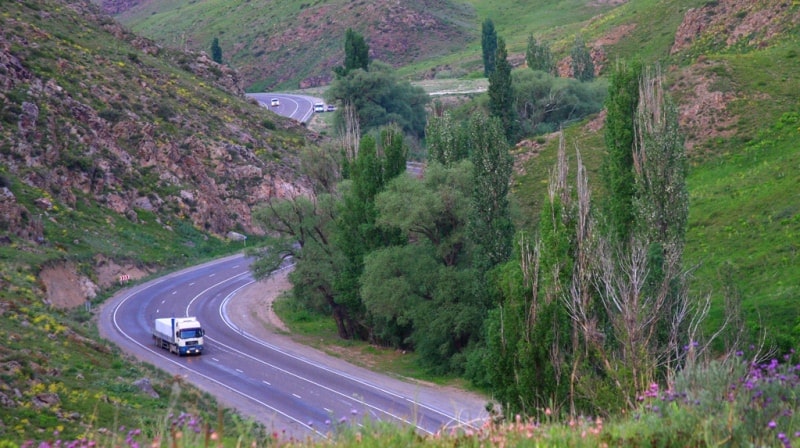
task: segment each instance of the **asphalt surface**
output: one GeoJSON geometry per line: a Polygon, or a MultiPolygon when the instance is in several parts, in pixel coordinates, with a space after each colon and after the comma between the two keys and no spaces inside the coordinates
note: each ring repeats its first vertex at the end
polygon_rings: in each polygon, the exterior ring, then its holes
{"type": "Polygon", "coordinates": [[[266,425],[268,429],[296,437],[326,437],[336,424],[358,424],[365,418],[415,426],[422,435],[454,427],[479,426],[486,417],[483,398],[462,391],[411,382],[375,373],[329,356],[253,325],[247,310],[247,295],[264,294],[270,283],[255,283],[249,271],[247,258],[237,255],[181,271],[131,288],[110,299],[103,305],[98,323],[102,336],[118,344],[121,349],[174,375],[178,375],[218,398],[221,403],[266,425]],[[155,318],[197,316],[206,331],[204,352],[201,356],[179,357],[155,346],[151,337],[155,318]]]}
{"type": "Polygon", "coordinates": [[[264,107],[267,108],[280,115],[294,119],[302,123],[307,123],[314,114],[313,107],[314,103],[324,103],[323,99],[315,97],[303,95],[276,93],[252,93],[246,95],[256,100],[264,107]],[[271,100],[276,98],[279,102],[279,106],[271,106],[271,100]]]}

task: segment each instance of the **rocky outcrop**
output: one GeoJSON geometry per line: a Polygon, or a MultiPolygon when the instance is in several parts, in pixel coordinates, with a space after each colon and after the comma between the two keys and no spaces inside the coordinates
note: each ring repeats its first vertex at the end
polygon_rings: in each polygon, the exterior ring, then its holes
{"type": "Polygon", "coordinates": [[[701,41],[715,49],[731,47],[737,45],[756,47],[764,47],[788,27],[800,23],[800,17],[796,14],[791,1],[779,0],[754,1],[750,0],[713,0],[698,8],[693,8],[687,11],[682,22],[677,31],[671,53],[675,54],[689,48],[696,43],[701,41]]]}
{"type": "Polygon", "coordinates": [[[294,173],[295,162],[291,149],[316,138],[295,122],[272,115],[245,98],[239,73],[216,63],[203,53],[183,53],[163,49],[151,41],[132,34],[88,2],[52,0],[53,6],[37,10],[42,18],[78,23],[96,42],[114,42],[115,51],[94,50],[47,32],[38,20],[26,20],[24,15],[8,17],[0,33],[0,158],[6,178],[15,178],[42,193],[33,211],[21,204],[0,178],[0,228],[13,229],[15,236],[42,243],[42,220],[50,219],[53,209],[75,209],[79,201],[94,201],[136,223],[138,211],[153,212],[161,222],[187,218],[197,227],[222,236],[234,229],[248,233],[261,232],[251,221],[251,208],[269,198],[291,196],[307,192],[294,173]],[[57,4],[63,8],[57,17],[49,13],[57,4]],[[171,60],[178,67],[165,70],[171,60]],[[176,75],[182,69],[188,73],[176,75]]]}
{"type": "Polygon", "coordinates": [[[102,0],[101,5],[104,12],[110,15],[115,15],[126,11],[146,2],[148,0],[102,0]]]}

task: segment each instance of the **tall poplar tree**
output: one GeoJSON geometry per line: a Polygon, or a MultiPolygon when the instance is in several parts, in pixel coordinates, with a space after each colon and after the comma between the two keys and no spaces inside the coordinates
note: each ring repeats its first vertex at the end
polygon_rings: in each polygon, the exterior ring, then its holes
{"type": "Polygon", "coordinates": [[[497,34],[493,23],[491,19],[487,18],[482,25],[482,37],[481,42],[484,67],[484,76],[488,78],[495,71],[495,58],[498,42],[497,34]]]}
{"type": "Polygon", "coordinates": [[[511,66],[507,59],[507,52],[504,40],[499,37],[495,59],[495,70],[489,77],[489,85],[488,90],[490,115],[499,119],[503,126],[505,138],[509,143],[514,142],[518,134],[519,125],[516,110],[514,103],[514,93],[511,74],[511,66]]]}
{"type": "Polygon", "coordinates": [[[368,71],[369,65],[369,47],[363,35],[355,31],[351,28],[347,28],[345,35],[344,53],[345,51],[344,65],[334,69],[335,74],[341,77],[345,76],[351,71],[357,69],[368,71]]]}
{"type": "Polygon", "coordinates": [[[344,184],[334,235],[334,245],[345,255],[341,267],[341,273],[334,283],[336,294],[336,302],[347,309],[347,333],[349,338],[366,339],[371,334],[360,292],[360,278],[364,269],[364,257],[369,253],[381,247],[402,243],[402,237],[397,229],[380,227],[376,224],[377,214],[375,198],[384,188],[387,181],[404,171],[398,167],[405,166],[404,156],[406,151],[402,143],[402,137],[398,132],[386,130],[382,134],[381,143],[389,146],[379,148],[375,139],[370,135],[363,136],[360,142],[358,154],[349,167],[349,181],[344,184]]]}
{"type": "Polygon", "coordinates": [[[473,176],[472,214],[469,225],[469,235],[474,248],[474,264],[480,275],[497,265],[506,261],[511,253],[511,245],[514,229],[510,216],[508,193],[513,164],[500,120],[494,117],[488,117],[476,112],[470,119],[468,126],[470,157],[474,167],[473,176]]]}
{"type": "Polygon", "coordinates": [[[609,232],[614,235],[618,241],[626,241],[630,239],[634,218],[633,199],[636,191],[633,163],[634,145],[634,121],[639,100],[639,81],[642,71],[641,62],[635,61],[629,64],[618,62],[610,76],[607,98],[605,104],[607,111],[604,136],[607,153],[602,166],[602,178],[608,194],[603,203],[606,221],[609,226],[609,232]]]}
{"type": "Polygon", "coordinates": [[[211,45],[211,56],[213,61],[219,64],[222,64],[222,50],[219,44],[219,41],[217,37],[214,38],[211,45]]]}

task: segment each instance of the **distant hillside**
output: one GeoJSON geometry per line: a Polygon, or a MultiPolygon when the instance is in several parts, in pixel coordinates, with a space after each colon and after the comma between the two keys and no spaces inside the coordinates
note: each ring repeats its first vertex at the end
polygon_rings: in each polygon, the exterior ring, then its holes
{"type": "Polygon", "coordinates": [[[201,2],[173,0],[165,1],[103,0],[104,8],[133,30],[168,46],[208,51],[214,37],[218,37],[223,53],[223,60],[241,72],[246,85],[256,90],[272,89],[279,85],[285,88],[309,87],[328,83],[332,77],[331,68],[342,64],[344,57],[343,46],[345,30],[350,27],[365,35],[369,43],[372,57],[399,67],[418,61],[456,52],[478,36],[477,21],[471,7],[454,1],[414,0],[400,2],[389,0],[368,1],[328,0],[305,2],[299,0],[276,2],[260,0],[252,1],[209,0],[201,2]]]}

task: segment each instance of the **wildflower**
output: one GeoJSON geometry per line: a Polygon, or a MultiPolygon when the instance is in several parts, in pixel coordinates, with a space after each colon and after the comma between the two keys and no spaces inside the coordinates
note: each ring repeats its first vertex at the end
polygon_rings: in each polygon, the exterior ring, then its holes
{"type": "Polygon", "coordinates": [[[551,410],[549,407],[545,409],[545,414],[546,416],[550,416],[551,414],[551,410]]]}
{"type": "Polygon", "coordinates": [[[773,429],[777,427],[777,425],[775,421],[774,420],[770,420],[767,426],[769,427],[767,428],[773,429]]]}

